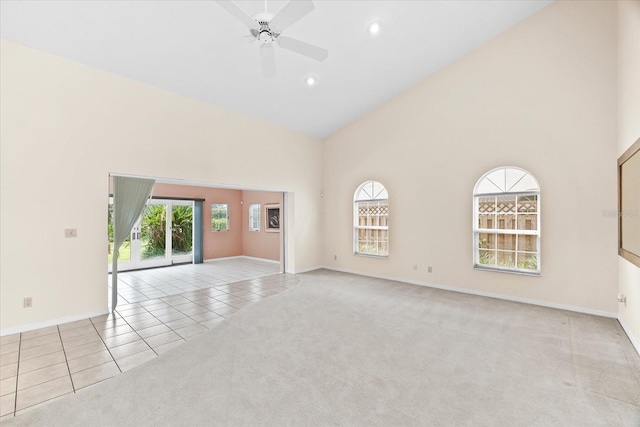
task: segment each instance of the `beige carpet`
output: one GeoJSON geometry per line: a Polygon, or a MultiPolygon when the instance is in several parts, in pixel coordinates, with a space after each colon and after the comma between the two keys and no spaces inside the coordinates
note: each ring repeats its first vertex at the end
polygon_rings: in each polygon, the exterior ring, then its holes
{"type": "Polygon", "coordinates": [[[4,425],[55,426],[183,426],[226,425],[305,426],[309,425],[388,426],[640,426],[640,359],[616,320],[326,271],[320,271],[301,275],[303,285],[246,308],[207,333],[138,368],[10,420],[4,425]]]}

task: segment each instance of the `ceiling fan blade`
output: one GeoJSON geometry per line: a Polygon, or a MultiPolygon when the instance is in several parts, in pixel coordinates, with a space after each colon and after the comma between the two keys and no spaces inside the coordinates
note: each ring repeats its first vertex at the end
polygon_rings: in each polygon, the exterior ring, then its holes
{"type": "Polygon", "coordinates": [[[283,7],[283,9],[272,18],[269,23],[270,28],[274,29],[276,32],[280,33],[316,8],[311,0],[291,0],[288,4],[283,7]]]}
{"type": "Polygon", "coordinates": [[[271,77],[275,76],[276,72],[275,57],[273,45],[269,43],[266,43],[261,46],[261,55],[262,73],[264,77],[271,77]]]}
{"type": "Polygon", "coordinates": [[[279,45],[283,48],[300,54],[319,61],[324,61],[328,56],[328,50],[303,42],[299,40],[284,36],[277,37],[277,40],[279,45]]]}
{"type": "Polygon", "coordinates": [[[222,7],[230,14],[250,28],[258,28],[259,24],[245,12],[240,8],[233,2],[229,0],[217,0],[216,2],[222,7]]]}

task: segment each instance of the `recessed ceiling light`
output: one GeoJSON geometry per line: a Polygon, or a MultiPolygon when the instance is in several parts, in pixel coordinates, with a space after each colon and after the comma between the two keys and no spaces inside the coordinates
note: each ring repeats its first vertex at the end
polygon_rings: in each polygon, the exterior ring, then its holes
{"type": "Polygon", "coordinates": [[[317,80],[315,76],[308,76],[305,81],[308,86],[313,86],[316,84],[317,80]]]}
{"type": "Polygon", "coordinates": [[[380,30],[380,23],[376,21],[373,22],[368,25],[368,29],[369,33],[373,35],[377,34],[380,30]]]}

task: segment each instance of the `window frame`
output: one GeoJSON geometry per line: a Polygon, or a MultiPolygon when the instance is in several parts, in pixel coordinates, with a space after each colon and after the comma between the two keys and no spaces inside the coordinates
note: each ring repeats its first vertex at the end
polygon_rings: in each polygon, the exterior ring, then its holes
{"type": "Polygon", "coordinates": [[[260,216],[261,204],[257,203],[249,204],[249,231],[261,231],[261,220],[260,216]],[[257,227],[254,226],[255,221],[254,220],[257,212],[257,227]]]}
{"type": "MultiPolygon", "coordinates": [[[[511,166],[503,166],[491,170],[482,175],[475,184],[473,195],[473,269],[480,270],[534,276],[541,276],[541,190],[537,180],[533,174],[522,168],[511,166]],[[516,236],[513,250],[503,250],[516,253],[515,267],[502,267],[497,265],[497,260],[494,265],[480,263],[480,234],[494,234],[497,240],[499,235],[516,236]],[[506,213],[502,215],[514,215],[514,225],[512,229],[499,228],[498,211],[494,209],[493,228],[480,228],[479,219],[479,204],[481,198],[493,197],[496,204],[500,196],[515,197],[515,208],[512,214],[506,213]],[[536,190],[520,191],[502,191],[479,193],[478,188],[487,177],[499,170],[505,170],[505,177],[507,170],[516,170],[525,174],[518,182],[528,175],[532,178],[536,185],[536,190]],[[527,236],[529,235],[536,236],[536,270],[519,268],[517,258],[518,252],[533,253],[533,251],[519,251],[519,245],[518,236],[527,236]],[[536,196],[536,212],[518,213],[518,204],[521,197],[536,196]],[[536,230],[518,229],[518,216],[536,214],[536,230]]],[[[496,241],[493,249],[498,255],[498,241],[496,241]]]]}
{"type": "Polygon", "coordinates": [[[210,221],[211,231],[214,232],[220,232],[229,231],[230,229],[230,219],[229,204],[227,203],[212,203],[210,208],[210,212],[211,216],[210,221]],[[226,229],[215,229],[214,226],[214,206],[225,206],[226,212],[226,229]]]}
{"type": "Polygon", "coordinates": [[[359,225],[359,218],[358,213],[359,203],[365,203],[386,201],[387,209],[389,209],[389,202],[388,191],[384,185],[378,181],[368,180],[359,185],[354,193],[353,202],[353,254],[357,256],[370,257],[384,259],[388,259],[390,252],[389,225],[390,214],[387,212],[387,226],[363,226],[359,225]],[[366,252],[362,252],[358,250],[358,238],[359,230],[363,229],[376,230],[383,230],[387,231],[387,253],[383,254],[366,252]],[[374,198],[364,199],[358,199],[359,194],[367,184],[379,184],[382,189],[379,194],[383,193],[387,196],[383,198],[379,198],[374,195],[374,198]]]}

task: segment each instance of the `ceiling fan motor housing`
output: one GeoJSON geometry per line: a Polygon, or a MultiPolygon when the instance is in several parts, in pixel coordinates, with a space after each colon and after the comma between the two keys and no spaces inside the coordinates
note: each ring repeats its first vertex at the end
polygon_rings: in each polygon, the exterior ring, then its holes
{"type": "Polygon", "coordinates": [[[259,33],[257,37],[260,42],[265,43],[270,43],[274,41],[277,36],[276,34],[272,32],[268,25],[268,23],[264,23],[260,22],[260,28],[259,33]]]}
{"type": "Polygon", "coordinates": [[[269,24],[273,15],[267,12],[263,12],[257,14],[252,17],[259,25],[259,29],[252,30],[252,34],[263,44],[272,43],[280,34],[274,31],[270,28],[269,24]]]}

